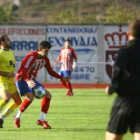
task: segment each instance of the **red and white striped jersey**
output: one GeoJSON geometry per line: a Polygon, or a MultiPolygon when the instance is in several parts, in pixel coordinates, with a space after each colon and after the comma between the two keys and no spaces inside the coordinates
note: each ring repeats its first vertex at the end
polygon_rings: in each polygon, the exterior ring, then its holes
{"type": "Polygon", "coordinates": [[[72,70],[73,60],[73,59],[77,59],[77,56],[73,48],[69,47],[70,48],[62,48],[59,55],[57,60],[61,60],[61,64],[62,62],[60,70],[63,71],[68,70],[72,70]]]}
{"type": "Polygon", "coordinates": [[[17,73],[16,80],[16,81],[20,79],[21,80],[26,80],[26,81],[31,79],[35,79],[37,76],[39,70],[43,67],[45,67],[49,74],[54,77],[59,79],[63,79],[63,77],[54,71],[53,70],[51,67],[50,62],[47,56],[45,57],[39,57],[37,52],[36,51],[28,53],[22,61],[21,65],[17,73]]]}

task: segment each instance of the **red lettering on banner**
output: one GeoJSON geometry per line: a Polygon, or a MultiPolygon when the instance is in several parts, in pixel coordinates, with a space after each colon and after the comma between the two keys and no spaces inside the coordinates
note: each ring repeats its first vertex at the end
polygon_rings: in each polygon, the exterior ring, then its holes
{"type": "Polygon", "coordinates": [[[15,34],[20,35],[45,35],[45,28],[0,28],[0,34],[4,34],[11,35],[15,34]]]}

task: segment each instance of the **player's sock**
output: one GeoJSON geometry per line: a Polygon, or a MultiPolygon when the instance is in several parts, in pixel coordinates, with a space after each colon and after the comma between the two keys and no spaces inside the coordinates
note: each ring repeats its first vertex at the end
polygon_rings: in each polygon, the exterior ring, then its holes
{"type": "Polygon", "coordinates": [[[3,99],[1,100],[0,101],[0,112],[3,108],[6,104],[7,104],[3,99]]]}
{"type": "Polygon", "coordinates": [[[72,92],[72,86],[70,82],[65,83],[67,84],[68,90],[70,92],[72,92]]]}
{"type": "Polygon", "coordinates": [[[18,105],[13,102],[12,102],[10,103],[9,103],[7,107],[5,109],[0,115],[0,118],[3,119],[12,113],[18,106],[18,105]]]}
{"type": "Polygon", "coordinates": [[[45,97],[43,97],[41,105],[41,112],[39,120],[41,119],[41,121],[45,121],[46,119],[46,115],[49,109],[50,103],[50,99],[45,97]]]}
{"type": "Polygon", "coordinates": [[[23,102],[22,101],[22,105],[21,105],[19,110],[18,111],[18,112],[15,117],[16,118],[14,119],[19,118],[21,117],[21,113],[24,112],[31,103],[31,101],[26,98],[25,98],[23,102]]]}
{"type": "Polygon", "coordinates": [[[23,112],[24,112],[31,103],[31,101],[26,98],[25,98],[21,106],[20,107],[20,111],[23,112]]]}
{"type": "Polygon", "coordinates": [[[19,109],[18,112],[15,117],[15,119],[16,119],[21,117],[21,113],[22,113],[19,109]]]}
{"type": "Polygon", "coordinates": [[[62,81],[60,82],[67,88],[68,88],[66,82],[62,81]]]}
{"type": "Polygon", "coordinates": [[[42,112],[41,113],[39,119],[41,121],[45,121],[46,119],[46,113],[42,112]]]}
{"type": "Polygon", "coordinates": [[[41,111],[47,114],[47,113],[49,109],[50,103],[50,99],[49,98],[43,97],[41,105],[41,111]]]}

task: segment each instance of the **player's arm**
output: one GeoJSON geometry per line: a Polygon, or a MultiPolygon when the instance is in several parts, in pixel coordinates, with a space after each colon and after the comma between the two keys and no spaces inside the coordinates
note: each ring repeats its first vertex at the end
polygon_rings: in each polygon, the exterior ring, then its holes
{"type": "Polygon", "coordinates": [[[50,62],[48,58],[45,59],[46,63],[45,67],[50,75],[54,77],[63,81],[69,81],[70,79],[70,77],[68,76],[64,77],[60,75],[52,69],[51,64],[50,66],[50,62]]]}
{"type": "Polygon", "coordinates": [[[15,73],[11,73],[5,72],[0,71],[0,76],[9,77],[15,77],[15,73]]]}
{"type": "Polygon", "coordinates": [[[73,59],[73,63],[72,68],[75,69],[77,62],[77,56],[73,48],[73,56],[72,54],[73,59]]]}
{"type": "Polygon", "coordinates": [[[61,51],[57,59],[54,63],[54,65],[57,65],[61,59],[61,51]]]}
{"type": "Polygon", "coordinates": [[[48,58],[46,56],[45,62],[46,60],[46,63],[45,67],[50,75],[61,80],[63,79],[63,76],[60,75],[53,70],[50,64],[50,62],[48,58]]]}
{"type": "Polygon", "coordinates": [[[122,78],[124,75],[127,77],[128,75],[129,77],[129,73],[127,76],[125,75],[126,73],[125,72],[127,65],[129,61],[129,58],[128,53],[126,49],[120,49],[118,52],[118,54],[115,61],[113,68],[112,78],[110,86],[107,88],[106,87],[106,91],[109,95],[115,92],[117,92],[117,91],[120,87],[120,83],[124,81],[121,81],[124,79],[122,78]]]}
{"type": "Polygon", "coordinates": [[[31,81],[28,75],[29,71],[30,71],[34,62],[34,58],[35,59],[33,55],[28,55],[23,59],[22,64],[22,75],[25,80],[27,83],[29,87],[33,88],[35,85],[35,83],[32,79],[31,81]]]}

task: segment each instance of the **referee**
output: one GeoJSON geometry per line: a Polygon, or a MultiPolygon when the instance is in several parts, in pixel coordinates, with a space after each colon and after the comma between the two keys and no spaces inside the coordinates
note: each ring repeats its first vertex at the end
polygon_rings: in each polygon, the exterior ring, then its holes
{"type": "Polygon", "coordinates": [[[122,46],[117,55],[113,68],[113,75],[110,86],[106,88],[105,92],[109,95],[113,94],[114,92],[118,95],[116,98],[112,107],[112,109],[109,122],[108,123],[107,130],[105,138],[105,140],[120,140],[124,137],[123,136],[127,131],[128,129],[133,135],[134,133],[134,140],[140,140],[140,20],[133,20],[129,25],[127,35],[128,33],[129,43],[126,45],[122,46]]]}

